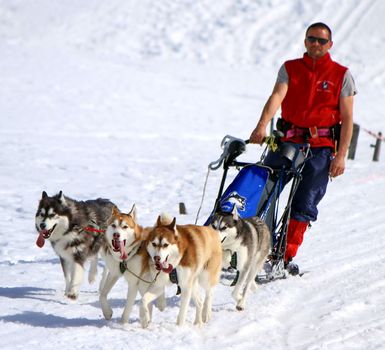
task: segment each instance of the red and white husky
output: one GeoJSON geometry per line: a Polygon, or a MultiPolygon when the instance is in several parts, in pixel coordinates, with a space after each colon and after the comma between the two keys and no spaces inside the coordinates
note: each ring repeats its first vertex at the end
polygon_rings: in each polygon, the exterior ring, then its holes
{"type": "Polygon", "coordinates": [[[165,224],[159,216],[156,226],[150,230],[146,246],[150,263],[150,270],[154,281],[143,295],[141,304],[140,315],[142,327],[146,328],[150,321],[151,312],[149,308],[151,302],[161,295],[165,286],[169,284],[169,273],[175,268],[177,272],[178,284],[181,290],[181,302],[179,314],[177,320],[177,325],[184,325],[189,304],[192,296],[196,309],[195,324],[200,325],[208,321],[211,315],[213,287],[219,282],[222,258],[222,248],[218,232],[209,226],[176,225],[175,217],[171,224],[165,224]],[[199,292],[199,285],[205,292],[205,298],[203,304],[199,292]]]}
{"type": "MultiPolygon", "coordinates": [[[[127,301],[121,319],[122,323],[127,323],[135,301],[138,290],[143,294],[150,284],[150,277],[149,273],[147,253],[144,245],[141,245],[147,237],[149,230],[137,224],[136,219],[136,210],[134,205],[130,212],[126,214],[120,212],[116,209],[113,210],[105,235],[105,239],[101,254],[106,263],[106,270],[107,274],[101,283],[99,299],[104,317],[108,320],[111,319],[113,312],[111,307],[108,302],[107,297],[112,288],[120,277],[124,276],[128,284],[127,301]]],[[[160,297],[157,301],[157,307],[162,310],[165,308],[165,300],[164,293],[160,293],[160,297]]]]}

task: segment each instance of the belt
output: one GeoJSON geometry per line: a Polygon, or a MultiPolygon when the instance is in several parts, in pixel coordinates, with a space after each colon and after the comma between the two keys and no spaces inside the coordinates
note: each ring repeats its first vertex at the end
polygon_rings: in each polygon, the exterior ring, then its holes
{"type": "Polygon", "coordinates": [[[305,128],[301,128],[293,126],[293,127],[287,130],[285,134],[286,139],[287,138],[298,137],[298,136],[303,137],[309,137],[313,138],[324,137],[331,137],[333,136],[331,131],[330,128],[319,128],[315,127],[305,128]]]}

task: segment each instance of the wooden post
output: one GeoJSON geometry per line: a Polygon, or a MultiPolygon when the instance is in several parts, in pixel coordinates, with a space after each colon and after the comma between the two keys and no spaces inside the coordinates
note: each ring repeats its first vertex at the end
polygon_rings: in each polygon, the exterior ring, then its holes
{"type": "Polygon", "coordinates": [[[179,205],[179,213],[183,215],[186,214],[187,214],[186,208],[184,203],[182,202],[180,202],[179,205]]]}
{"type": "Polygon", "coordinates": [[[358,138],[359,134],[360,128],[358,124],[354,123],[353,126],[353,132],[351,142],[349,148],[348,155],[348,159],[350,159],[354,160],[356,151],[358,138]]]}
{"type": "Polygon", "coordinates": [[[373,146],[372,144],[371,147],[374,147],[373,161],[379,161],[380,152],[382,139],[382,134],[383,133],[379,132],[377,137],[376,142],[373,146]]]}

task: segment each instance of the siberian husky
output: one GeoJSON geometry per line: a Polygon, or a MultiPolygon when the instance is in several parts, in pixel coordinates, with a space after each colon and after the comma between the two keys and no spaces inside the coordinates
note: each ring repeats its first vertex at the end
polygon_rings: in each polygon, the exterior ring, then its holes
{"type": "MultiPolygon", "coordinates": [[[[121,319],[122,323],[127,323],[135,301],[138,290],[143,294],[151,282],[150,280],[148,264],[144,266],[143,261],[148,261],[146,249],[142,243],[147,237],[149,230],[137,224],[136,217],[136,209],[134,205],[128,214],[121,213],[117,208],[114,208],[106,231],[101,255],[105,262],[108,273],[104,282],[101,287],[99,299],[104,317],[108,320],[111,319],[113,312],[111,307],[108,302],[107,297],[112,288],[120,277],[124,276],[128,284],[127,301],[121,319]]],[[[165,300],[163,292],[157,300],[157,305],[160,310],[165,309],[165,300]]]]}
{"type": "Polygon", "coordinates": [[[181,289],[181,301],[179,313],[177,319],[177,325],[184,324],[190,300],[193,298],[196,308],[195,324],[200,325],[210,319],[212,303],[212,289],[218,283],[221,269],[222,253],[221,244],[218,232],[209,226],[177,225],[175,217],[170,224],[164,224],[159,216],[156,226],[150,231],[146,247],[150,264],[150,268],[154,281],[142,297],[140,315],[142,328],[146,328],[150,321],[149,304],[161,294],[165,286],[169,284],[169,273],[176,268],[179,288],[181,289]],[[203,304],[199,292],[199,285],[205,290],[205,298],[203,304]]]}
{"type": "Polygon", "coordinates": [[[239,272],[239,276],[232,294],[235,301],[237,310],[243,310],[245,306],[245,301],[250,288],[255,288],[255,276],[261,271],[271,249],[271,237],[269,228],[262,220],[257,217],[252,217],[243,219],[238,216],[238,212],[235,205],[231,213],[217,211],[211,219],[211,224],[213,228],[219,231],[222,244],[223,253],[228,264],[233,253],[236,253],[237,259],[237,269],[239,272]]]}
{"type": "Polygon", "coordinates": [[[50,198],[44,190],[38,206],[35,219],[35,227],[39,234],[36,243],[39,248],[44,246],[46,240],[50,241],[55,253],[59,256],[66,284],[65,295],[71,299],[76,299],[78,295],[84,272],[84,264],[87,260],[91,260],[91,265],[88,279],[91,284],[95,279],[97,271],[97,265],[98,253],[102,243],[102,236],[101,232],[106,229],[107,221],[110,217],[113,209],[116,206],[108,200],[99,198],[95,200],[77,201],[63,195],[62,191],[50,198]]]}

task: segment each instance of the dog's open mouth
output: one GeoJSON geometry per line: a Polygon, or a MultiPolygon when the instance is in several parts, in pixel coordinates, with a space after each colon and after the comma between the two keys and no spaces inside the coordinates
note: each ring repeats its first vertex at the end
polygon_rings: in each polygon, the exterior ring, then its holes
{"type": "Polygon", "coordinates": [[[43,230],[39,232],[43,235],[44,239],[48,239],[49,238],[56,227],[56,223],[50,230],[43,230]]]}
{"type": "Polygon", "coordinates": [[[124,247],[126,243],[126,240],[112,239],[112,243],[113,251],[116,252],[120,252],[123,245],[124,247]]]}
{"type": "Polygon", "coordinates": [[[166,261],[160,262],[159,260],[155,260],[155,267],[158,271],[162,271],[169,274],[173,269],[173,265],[168,263],[168,255],[166,259],[164,260],[166,261]]]}
{"type": "Polygon", "coordinates": [[[36,242],[37,246],[41,248],[44,246],[45,242],[45,240],[49,238],[56,227],[56,223],[50,230],[41,230],[39,231],[39,235],[36,242]]]}
{"type": "Polygon", "coordinates": [[[121,253],[120,257],[122,260],[126,260],[128,256],[125,249],[126,241],[127,240],[112,239],[111,244],[114,252],[119,252],[121,253]]]}

